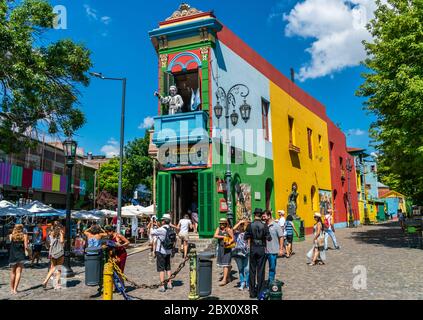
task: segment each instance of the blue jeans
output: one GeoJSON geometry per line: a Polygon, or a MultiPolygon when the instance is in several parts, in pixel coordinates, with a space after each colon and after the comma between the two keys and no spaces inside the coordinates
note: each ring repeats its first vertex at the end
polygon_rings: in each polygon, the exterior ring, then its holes
{"type": "Polygon", "coordinates": [[[275,280],[276,269],[277,263],[278,254],[267,254],[267,258],[269,263],[269,283],[275,280]]]}
{"type": "Polygon", "coordinates": [[[241,284],[244,283],[245,283],[247,287],[249,283],[249,258],[248,256],[244,257],[241,257],[237,256],[233,258],[235,259],[239,272],[239,276],[241,284]]]}
{"type": "Polygon", "coordinates": [[[329,229],[325,231],[324,248],[326,250],[328,250],[328,240],[329,236],[330,236],[332,240],[335,247],[336,249],[338,246],[335,234],[333,230],[331,229],[329,229]]]}

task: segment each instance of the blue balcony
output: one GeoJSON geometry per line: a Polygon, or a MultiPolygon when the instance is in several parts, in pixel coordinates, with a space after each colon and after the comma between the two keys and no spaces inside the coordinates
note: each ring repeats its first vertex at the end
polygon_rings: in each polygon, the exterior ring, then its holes
{"type": "Polygon", "coordinates": [[[196,111],[198,112],[180,113],[175,115],[159,116],[154,118],[155,121],[154,128],[153,142],[158,148],[164,144],[184,144],[182,143],[193,144],[209,139],[208,128],[208,113],[203,111],[196,111]]]}

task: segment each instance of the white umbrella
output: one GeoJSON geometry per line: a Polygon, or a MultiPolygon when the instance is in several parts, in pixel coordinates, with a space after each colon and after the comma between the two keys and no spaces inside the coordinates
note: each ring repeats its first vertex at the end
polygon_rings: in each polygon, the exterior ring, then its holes
{"type": "Polygon", "coordinates": [[[101,218],[95,215],[88,211],[78,211],[80,212],[76,212],[72,213],[72,218],[82,220],[93,220],[97,221],[102,219],[101,218]]]}
{"type": "Polygon", "coordinates": [[[0,201],[0,216],[21,216],[29,214],[27,213],[29,212],[22,208],[20,208],[11,203],[7,201],[3,200],[4,201],[0,201]]]}
{"type": "Polygon", "coordinates": [[[99,211],[106,217],[113,217],[117,215],[118,214],[114,211],[109,210],[105,209],[99,211]]]}
{"type": "Polygon", "coordinates": [[[127,217],[134,217],[140,215],[145,208],[141,206],[133,206],[134,205],[130,206],[124,207],[122,209],[122,216],[127,217]]]}
{"type": "Polygon", "coordinates": [[[3,200],[1,201],[0,202],[0,209],[2,209],[10,207],[16,207],[15,205],[8,201],[4,200],[3,200]]]}
{"type": "Polygon", "coordinates": [[[154,205],[152,205],[148,207],[143,209],[141,212],[141,215],[144,215],[151,216],[155,215],[154,205]]]}
{"type": "Polygon", "coordinates": [[[23,208],[31,214],[32,214],[38,217],[47,216],[57,216],[62,217],[66,215],[62,212],[42,203],[38,201],[33,201],[33,202],[23,207],[23,208]]]}

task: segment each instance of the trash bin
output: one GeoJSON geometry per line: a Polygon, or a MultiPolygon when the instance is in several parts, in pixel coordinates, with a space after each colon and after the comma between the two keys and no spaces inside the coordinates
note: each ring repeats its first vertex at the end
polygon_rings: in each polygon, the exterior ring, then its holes
{"type": "Polygon", "coordinates": [[[214,255],[213,253],[209,253],[205,252],[206,253],[199,253],[198,256],[198,278],[199,297],[205,297],[210,296],[212,292],[212,259],[214,255]]]}
{"type": "Polygon", "coordinates": [[[85,282],[86,286],[99,286],[102,284],[103,274],[103,251],[101,247],[94,248],[87,248],[85,252],[85,282]]]}
{"type": "Polygon", "coordinates": [[[269,289],[270,293],[269,294],[269,300],[282,300],[282,296],[283,296],[282,292],[282,288],[283,284],[281,281],[275,280],[271,283],[270,282],[269,289]]]}

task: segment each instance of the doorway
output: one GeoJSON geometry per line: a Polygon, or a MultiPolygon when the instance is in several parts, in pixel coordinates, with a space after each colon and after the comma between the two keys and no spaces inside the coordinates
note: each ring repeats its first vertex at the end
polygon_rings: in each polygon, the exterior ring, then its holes
{"type": "Polygon", "coordinates": [[[172,175],[172,184],[171,201],[172,205],[173,219],[172,223],[177,224],[189,210],[193,212],[198,212],[198,174],[194,173],[186,173],[182,174],[176,174],[172,175]]]}

